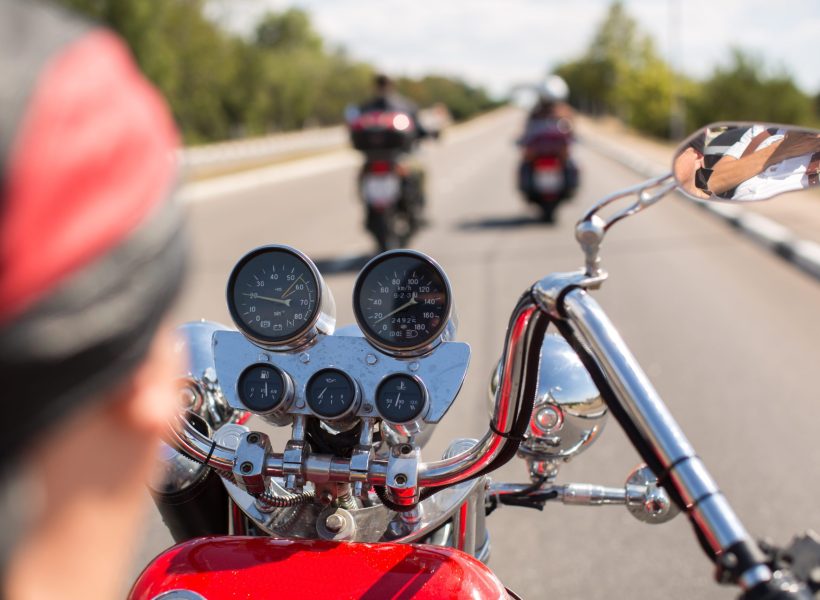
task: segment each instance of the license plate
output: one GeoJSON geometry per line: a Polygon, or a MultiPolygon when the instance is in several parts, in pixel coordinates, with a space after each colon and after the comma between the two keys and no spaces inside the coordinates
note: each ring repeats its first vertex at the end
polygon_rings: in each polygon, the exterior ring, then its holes
{"type": "Polygon", "coordinates": [[[365,175],[362,182],[363,195],[367,203],[371,205],[382,205],[393,204],[398,200],[400,191],[400,179],[397,175],[391,174],[383,175],[365,175]]]}
{"type": "Polygon", "coordinates": [[[564,179],[562,171],[557,168],[552,169],[537,169],[534,173],[534,184],[536,189],[540,192],[555,192],[560,190],[564,184],[564,179]]]}

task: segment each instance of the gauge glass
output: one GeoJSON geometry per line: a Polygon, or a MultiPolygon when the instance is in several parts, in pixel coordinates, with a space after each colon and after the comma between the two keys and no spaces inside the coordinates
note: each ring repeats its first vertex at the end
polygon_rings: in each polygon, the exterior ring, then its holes
{"type": "Polygon", "coordinates": [[[307,404],[314,413],[321,417],[330,419],[341,417],[350,411],[356,399],[356,389],[352,380],[344,373],[336,369],[324,369],[315,374],[308,383],[306,390],[307,404]]]}
{"type": "Polygon", "coordinates": [[[252,252],[239,261],[229,278],[228,291],[228,303],[232,318],[245,335],[256,341],[273,344],[290,341],[305,331],[313,324],[319,308],[319,297],[317,277],[307,259],[290,249],[279,247],[263,247],[252,252]]]}
{"type": "Polygon", "coordinates": [[[433,261],[420,253],[405,251],[397,251],[382,255],[367,265],[357,280],[354,290],[354,306],[357,322],[369,339],[380,346],[401,351],[418,348],[427,344],[439,336],[446,326],[450,311],[450,294],[445,275],[433,261]]]}
{"type": "Polygon", "coordinates": [[[425,393],[420,383],[415,379],[407,375],[397,374],[389,377],[382,382],[377,390],[375,403],[378,411],[384,420],[399,424],[411,422],[420,416],[425,406],[425,393]]]}
{"type": "Polygon", "coordinates": [[[237,389],[239,398],[243,405],[253,412],[264,414],[275,410],[281,403],[285,395],[285,381],[278,369],[269,365],[256,364],[249,367],[243,371],[238,380],[237,389]]]}

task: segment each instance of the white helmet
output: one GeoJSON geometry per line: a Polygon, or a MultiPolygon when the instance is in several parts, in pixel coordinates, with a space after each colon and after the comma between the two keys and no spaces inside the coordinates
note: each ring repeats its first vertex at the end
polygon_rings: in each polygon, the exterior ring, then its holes
{"type": "Polygon", "coordinates": [[[543,100],[550,101],[559,101],[563,102],[566,101],[569,95],[569,87],[564,79],[557,75],[550,75],[544,80],[539,89],[539,94],[543,100]]]}

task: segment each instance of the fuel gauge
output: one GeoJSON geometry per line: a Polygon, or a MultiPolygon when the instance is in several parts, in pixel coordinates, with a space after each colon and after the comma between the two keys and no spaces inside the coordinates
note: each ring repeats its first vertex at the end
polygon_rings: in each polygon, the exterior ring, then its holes
{"type": "Polygon", "coordinates": [[[238,396],[243,405],[249,410],[255,413],[264,415],[276,411],[289,403],[293,395],[293,389],[289,378],[277,368],[266,364],[255,364],[245,369],[238,378],[237,387],[238,396]]]}

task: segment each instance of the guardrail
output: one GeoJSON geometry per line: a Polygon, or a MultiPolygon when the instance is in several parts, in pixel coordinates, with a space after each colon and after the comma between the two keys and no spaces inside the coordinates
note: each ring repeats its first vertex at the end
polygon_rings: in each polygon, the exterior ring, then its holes
{"type": "MultiPolygon", "coordinates": [[[[346,147],[349,143],[347,130],[344,124],[330,127],[308,129],[265,136],[189,147],[179,151],[178,157],[186,180],[195,180],[222,175],[284,161],[323,153],[346,147]]],[[[419,118],[424,126],[430,129],[440,130],[452,123],[447,109],[439,105],[420,111],[419,118]]]]}

